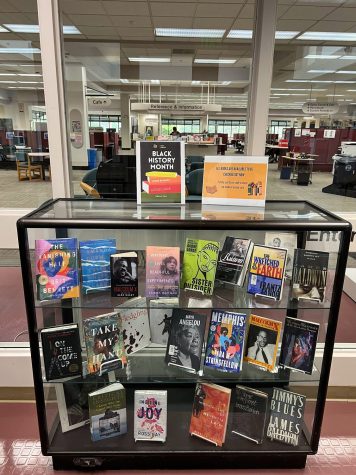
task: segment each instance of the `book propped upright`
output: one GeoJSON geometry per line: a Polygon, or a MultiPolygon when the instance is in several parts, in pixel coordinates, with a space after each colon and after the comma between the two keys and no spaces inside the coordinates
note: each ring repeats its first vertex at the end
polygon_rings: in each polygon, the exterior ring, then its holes
{"type": "Polygon", "coordinates": [[[179,307],[179,298],[169,298],[165,299],[161,298],[159,299],[151,299],[149,303],[150,307],[149,314],[151,337],[151,342],[167,347],[168,337],[170,332],[172,320],[173,307],[179,307]]]}
{"type": "Polygon", "coordinates": [[[96,240],[80,241],[79,245],[82,279],[82,289],[84,294],[108,290],[110,287],[110,255],[116,252],[116,239],[94,239],[96,240]]]}
{"type": "Polygon", "coordinates": [[[285,276],[287,279],[291,279],[293,270],[294,251],[297,247],[297,234],[290,232],[266,232],[265,237],[265,243],[267,246],[287,249],[287,253],[285,269],[285,276]]]}
{"type": "Polygon", "coordinates": [[[134,411],[134,437],[135,441],[152,441],[165,442],[167,434],[167,390],[135,390],[135,395],[134,400],[135,404],[134,411]]]}
{"type": "Polygon", "coordinates": [[[222,282],[239,286],[243,286],[245,277],[248,267],[253,247],[253,243],[250,239],[246,239],[231,237],[226,237],[222,250],[219,255],[215,279],[222,282]]]}
{"type": "Polygon", "coordinates": [[[294,256],[294,261],[292,281],[292,293],[293,299],[300,300],[298,299],[313,300],[323,302],[325,297],[328,269],[329,253],[325,252],[301,249],[296,249],[294,256]]]}
{"type": "Polygon", "coordinates": [[[111,297],[138,297],[138,257],[137,252],[133,251],[128,252],[117,253],[110,255],[111,290],[111,297]]]}
{"type": "Polygon", "coordinates": [[[219,385],[207,383],[197,383],[195,391],[191,420],[190,424],[189,433],[216,445],[221,447],[225,441],[226,432],[231,393],[232,390],[219,385]]]}
{"type": "Polygon", "coordinates": [[[123,341],[126,354],[129,355],[136,352],[150,344],[151,339],[149,321],[146,298],[144,297],[138,297],[130,300],[115,308],[119,313],[121,321],[123,336],[123,341]]]}
{"type": "Polygon", "coordinates": [[[180,251],[179,247],[147,246],[146,249],[146,297],[154,298],[161,297],[167,298],[174,297],[178,297],[179,293],[180,263],[180,251]]]}

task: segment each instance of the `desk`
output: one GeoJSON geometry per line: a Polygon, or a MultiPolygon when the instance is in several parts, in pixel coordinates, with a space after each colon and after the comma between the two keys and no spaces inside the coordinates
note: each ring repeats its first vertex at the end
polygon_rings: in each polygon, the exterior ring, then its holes
{"type": "Polygon", "coordinates": [[[298,179],[298,173],[303,171],[304,172],[309,173],[309,183],[312,184],[312,179],[313,163],[316,159],[311,156],[316,157],[319,155],[308,154],[308,158],[294,157],[286,156],[282,156],[283,159],[291,162],[292,166],[291,178],[290,178],[292,182],[298,179]]]}
{"type": "Polygon", "coordinates": [[[218,145],[213,142],[207,142],[198,141],[194,142],[186,142],[185,149],[185,153],[186,157],[189,156],[206,156],[217,155],[218,149],[218,145]]]}
{"type": "Polygon", "coordinates": [[[284,150],[286,151],[289,150],[289,147],[276,145],[272,144],[267,144],[266,142],[265,147],[265,149],[271,149],[269,150],[273,151],[273,155],[269,157],[269,163],[277,162],[279,158],[281,151],[284,150]]]}
{"type": "Polygon", "coordinates": [[[49,164],[50,152],[29,152],[28,155],[30,159],[31,163],[37,163],[41,165],[42,169],[43,180],[45,180],[45,173],[46,165],[48,168],[49,164]],[[37,160],[32,161],[32,158],[34,158],[37,160]],[[49,160],[44,160],[47,159],[49,160]]]}

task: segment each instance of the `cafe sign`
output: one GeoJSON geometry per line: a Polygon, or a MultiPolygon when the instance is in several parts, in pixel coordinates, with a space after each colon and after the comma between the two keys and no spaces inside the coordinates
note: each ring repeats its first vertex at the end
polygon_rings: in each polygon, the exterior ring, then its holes
{"type": "Polygon", "coordinates": [[[303,104],[302,109],[303,112],[309,114],[331,115],[337,113],[339,109],[339,104],[334,102],[307,102],[303,104]]]}

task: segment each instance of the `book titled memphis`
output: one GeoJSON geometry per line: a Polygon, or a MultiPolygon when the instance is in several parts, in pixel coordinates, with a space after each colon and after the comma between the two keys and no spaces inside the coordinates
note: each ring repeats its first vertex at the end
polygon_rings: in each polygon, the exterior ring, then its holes
{"type": "Polygon", "coordinates": [[[239,286],[243,285],[246,273],[251,255],[253,244],[250,239],[243,239],[231,237],[226,237],[222,250],[219,256],[215,278],[219,281],[239,286]]]}
{"type": "Polygon", "coordinates": [[[295,249],[292,281],[292,293],[293,299],[300,299],[315,300],[323,302],[325,298],[325,293],[327,278],[329,254],[325,252],[301,249],[295,249]]]}
{"type": "Polygon", "coordinates": [[[83,325],[85,342],[87,351],[87,363],[88,373],[98,373],[101,375],[113,370],[123,368],[126,364],[126,355],[124,347],[121,319],[117,312],[110,313],[101,315],[84,320],[83,325]]]}
{"type": "Polygon", "coordinates": [[[82,281],[82,290],[84,294],[101,291],[109,289],[111,284],[110,275],[110,255],[116,252],[116,239],[96,239],[94,240],[80,241],[79,246],[82,281]]]}
{"type": "Polygon", "coordinates": [[[180,263],[180,248],[178,247],[146,246],[146,297],[156,298],[159,297],[178,297],[179,293],[180,263]]]}
{"type": "Polygon", "coordinates": [[[35,240],[35,261],[36,281],[37,297],[40,301],[60,299],[80,297],[78,271],[77,240],[76,238],[61,238],[63,239],[43,240],[35,240]]]}
{"type": "Polygon", "coordinates": [[[283,367],[293,369],[308,374],[312,374],[314,358],[315,354],[319,328],[319,324],[299,319],[288,317],[286,317],[284,327],[279,365],[283,367]]]}
{"type": "Polygon", "coordinates": [[[179,141],[140,141],[136,143],[136,163],[137,185],[137,203],[171,203],[184,204],[185,200],[185,181],[184,179],[185,171],[184,148],[185,144],[179,141]]]}
{"type": "Polygon", "coordinates": [[[211,317],[206,352],[204,366],[213,368],[227,372],[239,372],[242,366],[246,319],[246,314],[232,312],[228,312],[220,310],[213,310],[211,317]]]}
{"type": "Polygon", "coordinates": [[[165,442],[167,434],[167,390],[135,390],[134,403],[134,437],[135,441],[154,441],[165,442]]]}
{"type": "Polygon", "coordinates": [[[41,336],[46,379],[48,381],[81,375],[82,371],[81,348],[78,325],[77,324],[66,325],[48,328],[41,330],[41,336]]]}
{"type": "Polygon", "coordinates": [[[220,243],[216,241],[211,241],[187,238],[185,248],[183,259],[183,269],[181,283],[181,288],[201,292],[207,295],[212,295],[214,287],[214,282],[220,243]]]}
{"type": "Polygon", "coordinates": [[[254,295],[259,295],[275,299],[276,300],[280,300],[282,296],[284,272],[287,253],[287,249],[277,248],[259,245],[254,245],[251,261],[248,279],[247,292],[254,295]]]}
{"type": "Polygon", "coordinates": [[[127,433],[127,425],[126,398],[125,389],[122,384],[116,382],[88,394],[89,409],[91,438],[96,441],[121,435],[127,433]]]}
{"type": "Polygon", "coordinates": [[[302,433],[303,418],[306,400],[306,396],[278,388],[273,388],[272,398],[270,404],[270,412],[269,421],[267,429],[267,435],[271,440],[275,440],[295,446],[299,444],[299,439],[302,433]]]}

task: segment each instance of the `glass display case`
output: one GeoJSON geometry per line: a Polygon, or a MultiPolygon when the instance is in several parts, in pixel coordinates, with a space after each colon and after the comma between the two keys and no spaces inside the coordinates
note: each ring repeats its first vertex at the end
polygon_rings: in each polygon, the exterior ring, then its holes
{"type": "MultiPolygon", "coordinates": [[[[54,469],[82,467],[125,468],[304,467],[308,455],[316,453],[319,441],[351,230],[349,223],[311,203],[299,201],[269,201],[263,209],[204,206],[196,202],[183,206],[137,207],[136,203],[105,200],[57,199],[46,204],[18,221],[18,233],[30,340],[40,436],[43,454],[53,456],[54,469]],[[271,246],[270,239],[283,237],[287,233],[297,246],[287,249],[289,258],[297,252],[295,248],[328,253],[328,263],[325,272],[326,286],[316,299],[309,290],[302,298],[292,297],[296,286],[294,277],[287,273],[281,277],[281,295],[276,298],[255,294],[249,289],[250,263],[246,263],[246,276],[239,285],[215,279],[211,295],[187,288],[179,288],[178,297],[146,297],[147,268],[151,259],[146,250],[148,246],[177,248],[181,274],[186,261],[184,254],[187,239],[219,243],[218,266],[226,236],[251,240],[254,245],[271,246]],[[126,361],[120,366],[101,372],[90,369],[88,363],[90,358],[85,331],[93,317],[118,311],[120,318],[133,308],[136,295],[141,297],[139,306],[147,319],[143,337],[146,344],[135,344],[135,335],[130,337],[124,332],[126,361]],[[134,297],[112,296],[109,280],[103,288],[88,289],[84,284],[84,276],[92,275],[85,266],[82,241],[113,240],[116,253],[134,252],[137,258],[137,291],[134,297]],[[125,389],[127,430],[119,436],[92,441],[88,394],[120,382],[125,389]],[[240,366],[235,372],[207,365],[208,348],[211,343],[212,314],[216,311],[241,315],[246,324],[239,349],[241,357],[240,366]],[[58,293],[45,298],[38,288],[48,281],[42,276],[48,261],[38,261],[38,242],[69,239],[75,258],[70,267],[79,279],[79,292],[58,293]],[[47,379],[46,354],[42,347],[43,330],[72,325],[79,328],[81,370],[75,376],[47,379]],[[185,365],[169,364],[171,333],[162,320],[169,315],[176,319],[182,316],[182,312],[203,315],[198,370],[187,371],[185,365]],[[197,403],[202,386],[213,383],[232,395],[225,409],[226,425],[223,429],[224,440],[220,444],[197,436],[192,429],[192,417],[198,416],[197,403]],[[165,437],[154,440],[141,440],[134,435],[135,417],[138,413],[134,395],[146,390],[150,393],[155,391],[166,398],[166,416],[165,437]],[[318,329],[309,370],[302,370],[282,358],[283,332],[291,322],[303,321],[318,329]],[[252,325],[251,315],[277,323],[281,336],[275,343],[277,354],[271,368],[251,363],[251,358],[246,360],[252,325]],[[293,442],[282,437],[270,437],[271,422],[276,412],[275,393],[284,389],[289,394],[296,394],[303,398],[303,416],[296,427],[291,413],[282,424],[282,429],[298,435],[293,442]],[[241,419],[236,398],[243,398],[241,387],[251,394],[263,393],[259,410],[260,420],[253,419],[253,410],[249,408],[241,419]],[[163,308],[159,331],[169,339],[159,343],[153,336],[155,308],[163,308]],[[260,435],[254,440],[241,436],[241,432],[249,433],[254,423],[260,435]],[[327,246],[317,239],[321,232],[329,235],[331,244],[327,246]]],[[[118,423],[114,416],[110,427],[110,414],[105,414],[105,423],[113,432],[118,423]]],[[[228,358],[226,349],[220,347],[220,355],[228,358]]],[[[55,266],[64,265],[54,257],[55,266]]],[[[227,346],[237,344],[230,339],[227,346]]]]}

